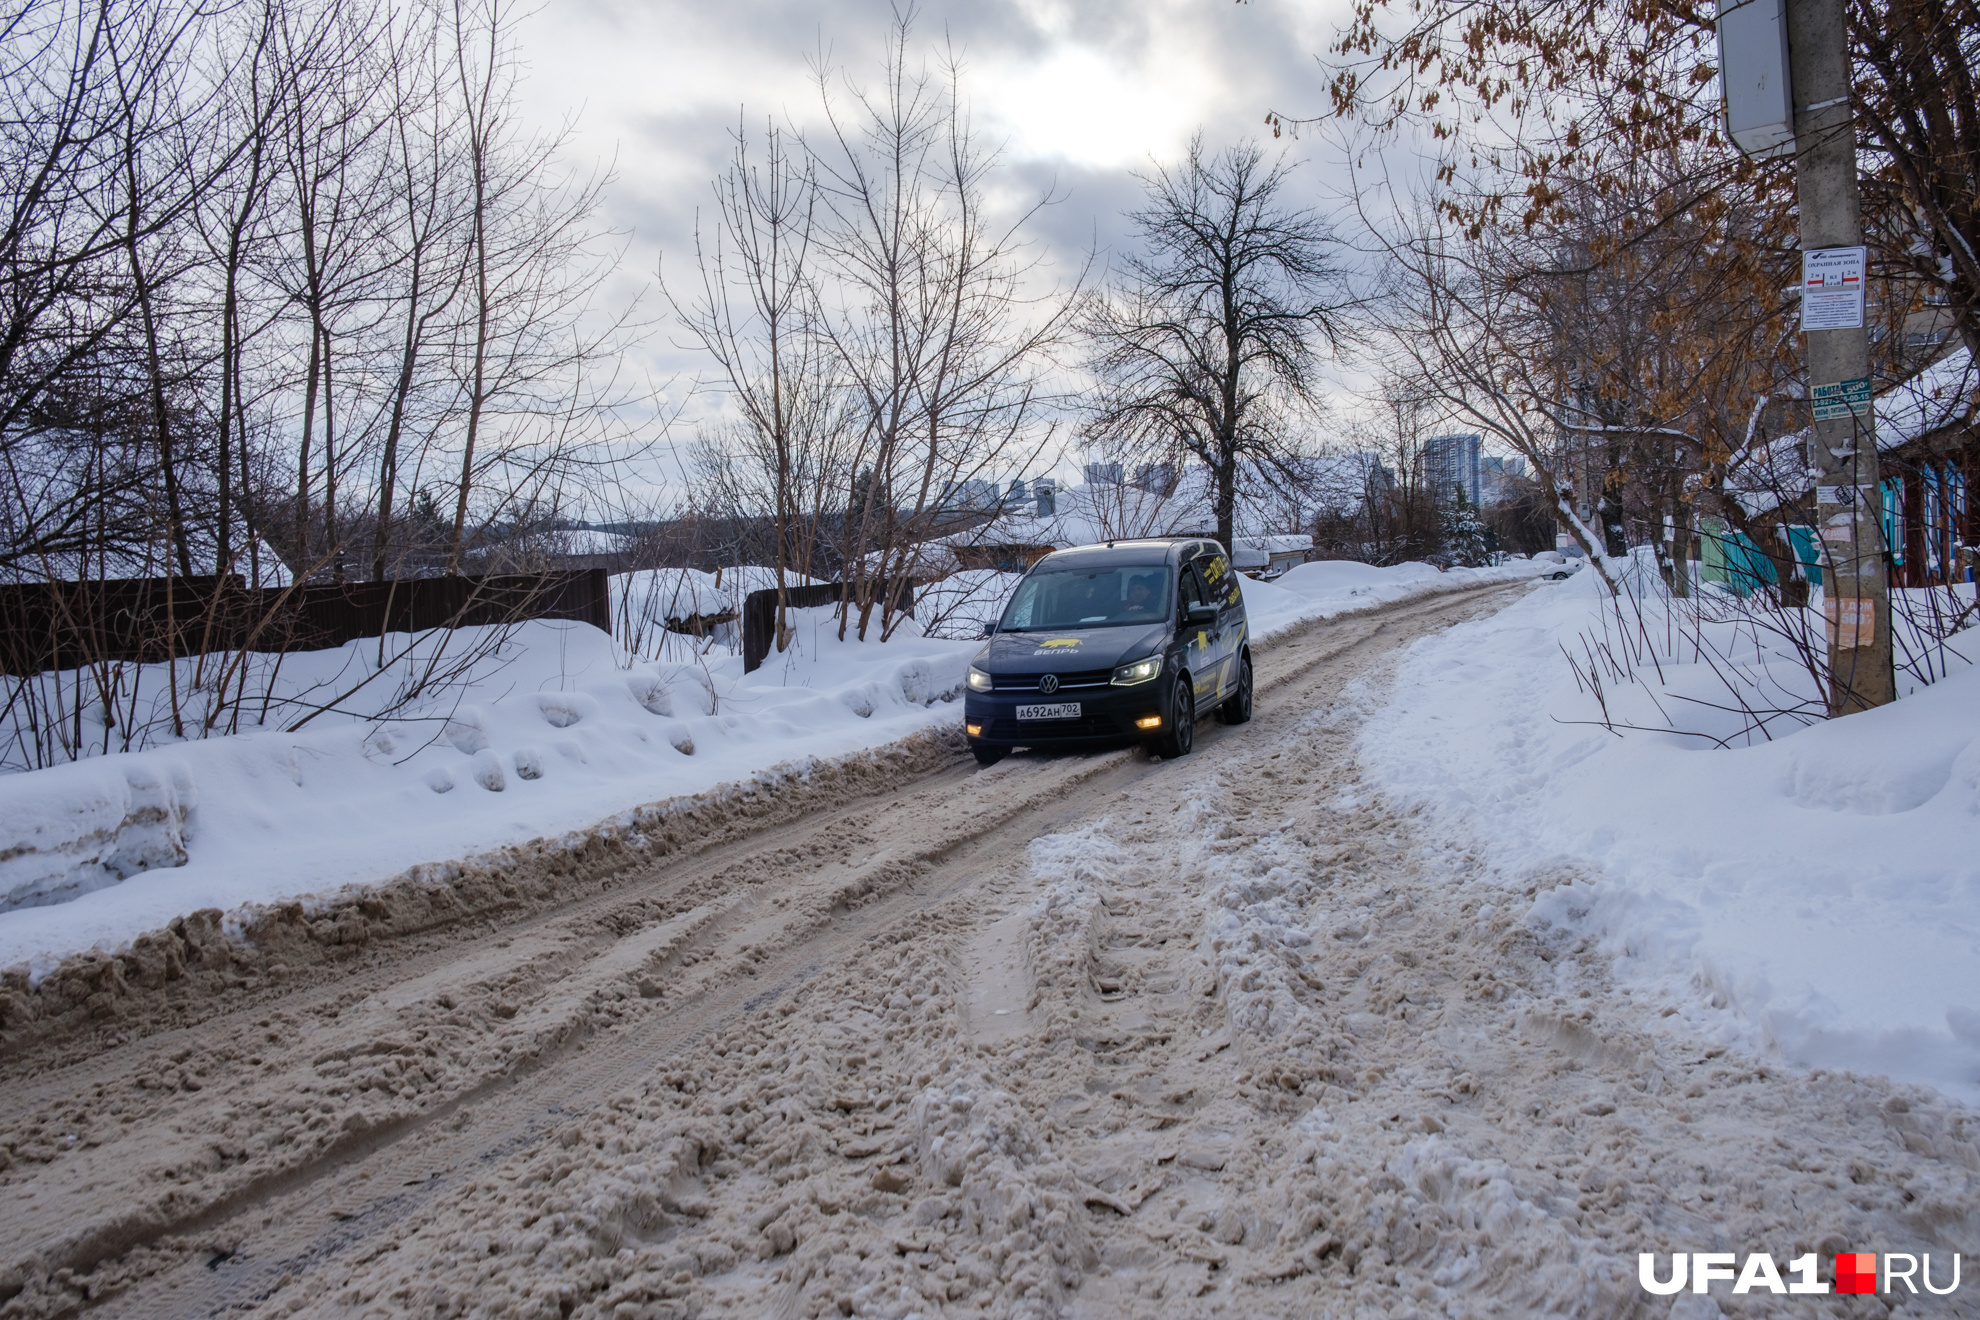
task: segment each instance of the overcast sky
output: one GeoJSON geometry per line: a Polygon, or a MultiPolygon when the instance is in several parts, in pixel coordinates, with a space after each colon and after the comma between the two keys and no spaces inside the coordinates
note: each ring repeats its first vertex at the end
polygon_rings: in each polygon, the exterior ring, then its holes
{"type": "MultiPolygon", "coordinates": [[[[1297,191],[1325,206],[1342,170],[1314,140],[1272,144],[1265,113],[1312,114],[1325,105],[1325,75],[1315,60],[1349,6],[1338,0],[932,0],[920,7],[916,34],[930,51],[948,41],[964,55],[964,94],[983,139],[1003,144],[1013,197],[1055,188],[1066,199],[1043,214],[1033,231],[1053,265],[1070,273],[1097,239],[1103,255],[1129,241],[1121,216],[1140,196],[1132,172],[1178,159],[1193,132],[1201,131],[1212,148],[1252,136],[1301,160],[1297,191]]],[[[819,54],[859,79],[878,65],[893,10],[887,0],[549,0],[521,31],[526,111],[545,125],[575,119],[574,158],[610,162],[618,179],[608,193],[606,221],[629,238],[618,294],[648,285],[647,311],[663,310],[651,280],[662,258],[671,281],[692,278],[694,212],[709,209],[710,181],[723,167],[739,113],[757,128],[770,116],[804,125],[817,120],[811,69],[819,54]]],[[[706,366],[676,346],[680,332],[661,321],[651,341],[651,369],[683,378],[706,366]]]]}

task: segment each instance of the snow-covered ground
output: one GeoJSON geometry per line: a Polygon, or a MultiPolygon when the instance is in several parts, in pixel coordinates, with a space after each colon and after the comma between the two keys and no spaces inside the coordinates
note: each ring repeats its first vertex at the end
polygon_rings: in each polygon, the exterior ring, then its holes
{"type": "Polygon", "coordinates": [[[1563,566],[1555,562],[1512,560],[1496,567],[1439,569],[1427,563],[1413,562],[1387,567],[1377,567],[1353,561],[1330,560],[1302,564],[1270,582],[1245,579],[1244,588],[1252,638],[1263,643],[1309,620],[1329,618],[1431,593],[1496,582],[1521,580],[1553,572],[1563,566]]]}
{"type": "MultiPolygon", "coordinates": [[[[0,1272],[19,1316],[214,1314],[242,1301],[294,1316],[473,1314],[744,1317],[1255,1318],[1580,1315],[1637,1320],[1818,1313],[1767,1294],[1652,1296],[1638,1283],[1638,1256],[1710,1248],[1787,1257],[1878,1248],[1970,1264],[1980,1173],[1972,1112],[1920,1086],[1781,1066],[1646,1013],[1644,988],[1616,984],[1590,935],[1528,929],[1527,903],[1428,820],[1373,790],[1356,752],[1368,714],[1382,710],[1404,645],[1522,594],[1518,585],[1348,619],[1258,653],[1258,716],[1176,760],[1040,755],[906,783],[661,866],[571,877],[556,906],[431,928],[352,918],[359,947],[312,933],[235,951],[189,929],[183,967],[154,1015],[142,992],[46,1049],[0,1053],[0,1272]],[[319,937],[335,961],[271,966],[319,937]]],[[[84,1015],[100,1004],[92,959],[43,985],[84,1015]]],[[[1892,1316],[1974,1316],[1972,1304],[1910,1295],[1892,1316]]]]}
{"type": "MultiPolygon", "coordinates": [[[[1564,657],[1603,633],[1601,581],[1587,572],[1566,583],[1546,585],[1503,612],[1418,642],[1404,665],[1392,701],[1368,720],[1361,753],[1374,781],[1460,838],[1478,840],[1531,927],[1597,935],[1625,982],[1712,1035],[1776,1050],[1796,1064],[1873,1072],[1936,1086],[1968,1102],[1980,1099],[1980,717],[1980,629],[1953,636],[1948,676],[1884,709],[1811,725],[1776,724],[1773,738],[1729,747],[1663,730],[1610,731],[1564,657]]],[[[1742,720],[1695,703],[1726,700],[1726,689],[1708,665],[1667,655],[1645,684],[1610,692],[1611,712],[1650,725],[1658,698],[1674,724],[1729,734],[1742,720]]],[[[1813,686],[1791,657],[1769,651],[1762,638],[1740,661],[1748,688],[1813,686]]]]}
{"type": "MultiPolygon", "coordinates": [[[[737,656],[712,656],[707,664],[630,662],[608,636],[588,625],[542,621],[526,624],[460,682],[379,722],[349,717],[284,734],[270,728],[0,778],[0,905],[0,966],[52,960],[90,946],[113,948],[186,912],[337,891],[345,885],[384,881],[421,862],[451,859],[587,827],[633,807],[770,772],[803,773],[809,763],[892,741],[954,717],[969,648],[901,633],[888,645],[838,643],[828,609],[802,612],[794,649],[747,677],[737,656]]],[[[375,642],[287,658],[281,684],[293,694],[375,642]]]]}
{"type": "MultiPolygon", "coordinates": [[[[260,729],[0,777],[0,968],[29,964],[36,979],[65,956],[92,947],[113,951],[182,914],[307,897],[388,881],[414,867],[586,829],[643,805],[736,783],[802,776],[822,760],[857,753],[960,718],[955,702],[977,641],[968,625],[936,639],[909,621],[887,643],[839,641],[831,608],[799,611],[793,645],[750,675],[727,649],[675,646],[664,660],[641,659],[588,625],[533,621],[503,640],[468,629],[448,639],[449,655],[473,661],[464,672],[394,710],[407,675],[422,672],[442,634],[386,640],[385,654],[405,653],[357,697],[295,733],[280,732],[326,692],[343,692],[377,666],[378,639],[286,658],[271,676],[269,713],[260,729]]],[[[1495,569],[1440,571],[1423,563],[1386,568],[1338,562],[1304,565],[1273,583],[1245,581],[1254,637],[1263,640],[1305,621],[1464,585],[1527,576],[1552,566],[1517,562],[1495,569]]],[[[1016,575],[979,574],[927,592],[928,610],[994,618],[1016,575]]],[[[717,610],[734,593],[693,577],[636,579],[633,594],[665,594],[655,614],[717,610]]],[[[167,690],[156,674],[145,690],[167,690]]]]}
{"type": "MultiPolygon", "coordinates": [[[[714,646],[730,652],[741,647],[740,615],[748,594],[777,587],[775,569],[759,566],[739,566],[714,573],[688,568],[664,568],[613,574],[609,580],[614,635],[630,654],[645,659],[672,660],[692,658],[714,646]],[[667,622],[683,623],[698,616],[702,620],[705,636],[671,632],[667,622]]],[[[785,574],[786,588],[817,584],[819,580],[791,571],[785,574]]]]}

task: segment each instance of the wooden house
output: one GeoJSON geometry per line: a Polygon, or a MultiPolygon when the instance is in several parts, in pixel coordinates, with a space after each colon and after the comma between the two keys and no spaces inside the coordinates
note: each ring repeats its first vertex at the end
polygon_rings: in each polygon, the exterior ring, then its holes
{"type": "Polygon", "coordinates": [[[1921,587],[1976,580],[1975,547],[1980,547],[1980,501],[1974,497],[1980,482],[1980,369],[1962,347],[1878,398],[1876,411],[1884,530],[1890,551],[1892,587],[1921,587]]]}

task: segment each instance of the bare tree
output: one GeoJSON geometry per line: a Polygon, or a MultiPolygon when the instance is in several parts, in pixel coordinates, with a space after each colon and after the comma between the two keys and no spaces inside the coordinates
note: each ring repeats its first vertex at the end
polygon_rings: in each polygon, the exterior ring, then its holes
{"type": "Polygon", "coordinates": [[[496,496],[481,513],[482,526],[512,510],[507,488],[541,492],[586,463],[578,454],[598,437],[573,433],[562,415],[573,398],[583,397],[596,419],[615,411],[615,362],[636,330],[631,307],[609,314],[595,306],[600,287],[620,254],[602,247],[608,236],[595,219],[610,175],[570,176],[561,164],[569,133],[526,134],[514,109],[518,68],[510,9],[500,0],[454,0],[450,38],[467,149],[464,345],[456,355],[461,417],[458,472],[445,571],[458,574],[471,535],[471,500],[477,485],[501,471],[496,496]]]}
{"type": "Polygon", "coordinates": [[[704,429],[692,457],[698,507],[733,529],[768,520],[779,583],[794,564],[809,567],[814,555],[841,571],[850,586],[839,628],[865,637],[876,612],[883,639],[898,625],[905,584],[925,566],[921,546],[955,517],[955,491],[1004,464],[1022,470],[1050,439],[1056,394],[1046,384],[1050,355],[1065,337],[1084,271],[1065,288],[1049,278],[1024,240],[1024,228],[1050,196],[996,219],[988,196],[999,162],[973,135],[953,58],[932,67],[914,58],[911,10],[895,14],[875,86],[862,86],[830,67],[817,70],[827,128],[808,140],[771,125],[764,154],[739,130],[731,169],[716,184],[718,222],[697,247],[702,287],[692,301],[673,297],[675,313],[719,369],[734,415],[704,429]]]}
{"type": "Polygon", "coordinates": [[[1573,473],[1560,441],[1568,422],[1559,381],[1547,353],[1552,341],[1533,299],[1491,252],[1472,247],[1446,218],[1425,207],[1412,216],[1406,233],[1386,239],[1388,264],[1370,314],[1381,336],[1381,352],[1426,409],[1491,437],[1528,459],[1549,505],[1613,585],[1613,573],[1602,561],[1604,543],[1578,507],[1573,473]]]}
{"type": "Polygon", "coordinates": [[[1103,385],[1086,434],[1192,456],[1209,469],[1217,537],[1230,544],[1241,467],[1247,459],[1272,464],[1298,451],[1298,420],[1319,405],[1316,340],[1339,347],[1347,305],[1334,233],[1323,217],[1286,201],[1287,165],[1267,162],[1262,148],[1248,143],[1208,156],[1198,136],[1180,165],[1144,177],[1147,203],[1131,217],[1144,250],[1125,259],[1123,282],[1087,319],[1092,368],[1103,385]]]}
{"type": "MultiPolygon", "coordinates": [[[[717,365],[740,420],[731,432],[705,438],[700,451],[703,488],[720,493],[731,516],[745,516],[750,477],[761,477],[769,489],[763,493],[775,528],[773,562],[777,592],[776,645],[781,652],[788,642],[788,576],[811,539],[800,532],[806,469],[830,470],[831,430],[820,423],[831,415],[835,382],[828,347],[816,330],[813,230],[818,204],[816,181],[810,161],[792,152],[788,137],[774,123],[765,130],[765,160],[753,162],[746,130],[736,128],[731,168],[714,185],[717,221],[706,242],[696,228],[701,295],[687,306],[669,292],[675,315],[717,365]]],[[[812,486],[813,500],[843,486],[830,475],[812,486]]]]}
{"type": "Polygon", "coordinates": [[[390,65],[395,102],[389,149],[393,178],[393,306],[398,329],[397,361],[385,405],[385,419],[375,478],[371,580],[384,581],[389,570],[388,551],[394,527],[394,505],[401,483],[409,428],[433,424],[431,390],[436,386],[434,357],[441,351],[468,274],[466,252],[467,202],[452,171],[461,151],[460,123],[444,93],[446,78],[441,31],[433,17],[416,10],[399,19],[390,65]]]}
{"type": "Polygon", "coordinates": [[[278,280],[301,314],[303,392],[294,479],[295,507],[290,553],[302,564],[324,556],[336,581],[344,577],[346,559],[338,512],[340,481],[352,461],[339,445],[340,366],[347,358],[362,363],[374,321],[370,295],[379,276],[388,182],[381,147],[390,123],[389,81],[379,76],[384,65],[375,47],[377,13],[369,5],[338,5],[283,11],[279,42],[286,205],[294,223],[278,280]],[[320,506],[314,503],[318,471],[323,489],[320,506]],[[312,523],[321,517],[321,539],[312,536],[312,523]]]}
{"type": "Polygon", "coordinates": [[[1724,487],[1755,454],[1756,403],[1784,396],[1791,370],[1783,252],[1772,208],[1695,192],[1696,164],[1679,153],[1605,162],[1600,185],[1573,174],[1553,181],[1573,204],[1540,216],[1466,221],[1473,207],[1440,200],[1416,205],[1394,221],[1375,218],[1388,204],[1363,198],[1363,213],[1387,260],[1381,300],[1370,305],[1383,360],[1403,373],[1439,417],[1482,432],[1526,459],[1550,509],[1613,585],[1631,528],[1655,548],[1661,571],[1674,590],[1687,589],[1689,525],[1701,501],[1738,520],[1743,515],[1724,487]]]}
{"type": "Polygon", "coordinates": [[[274,104],[269,83],[269,58],[273,32],[273,14],[266,8],[253,21],[243,51],[224,50],[212,81],[221,91],[220,130],[233,149],[235,167],[213,198],[215,215],[201,217],[208,260],[220,285],[217,395],[209,404],[215,443],[215,568],[223,575],[232,571],[234,557],[233,524],[237,503],[247,492],[235,483],[248,467],[242,378],[248,339],[243,311],[244,290],[260,229],[266,219],[264,207],[271,170],[269,132],[274,104]]]}
{"type": "MultiPolygon", "coordinates": [[[[1713,53],[1715,10],[1679,0],[1476,0],[1373,0],[1358,6],[1330,48],[1332,120],[1387,130],[1406,124],[1444,147],[1446,172],[1470,157],[1503,165],[1492,184],[1444,200],[1468,225],[1514,212],[1526,219],[1565,215],[1562,177],[1594,178],[1615,161],[1703,148],[1692,183],[1697,198],[1758,196],[1783,211],[1794,202],[1792,159],[1746,160],[1724,138],[1713,53]]],[[[1852,0],[1845,13],[1851,55],[1853,115],[1864,174],[1865,231],[1877,269],[1904,274],[1934,292],[1969,349],[1980,354],[1980,106],[1975,90],[1980,61],[1980,4],[1973,0],[1852,0]]],[[[1310,121],[1272,113],[1275,132],[1310,121]]]]}
{"type": "MultiPolygon", "coordinates": [[[[0,570],[31,573],[82,560],[103,534],[144,537],[141,492],[157,474],[157,457],[133,410],[153,403],[142,382],[163,379],[164,365],[149,372],[137,323],[147,279],[134,277],[133,264],[182,218],[206,179],[196,170],[162,171],[139,202],[134,181],[154,148],[173,140],[172,73],[184,57],[182,29],[155,26],[145,9],[55,2],[25,5],[10,13],[0,44],[0,95],[9,107],[0,135],[0,461],[5,467],[5,544],[0,546],[0,570]]],[[[162,396],[148,410],[154,425],[167,409],[162,396]]],[[[168,460],[163,470],[176,479],[176,463],[168,460]]],[[[175,489],[166,502],[177,513],[175,489]]]]}
{"type": "MultiPolygon", "coordinates": [[[[354,547],[368,541],[373,576],[459,566],[475,533],[501,518],[519,526],[601,493],[637,441],[624,426],[613,349],[625,342],[630,313],[595,315],[599,283],[611,260],[591,219],[603,180],[565,172],[561,136],[529,137],[514,130],[515,65],[499,0],[382,12],[368,0],[256,0],[244,5],[176,5],[163,0],[22,0],[0,24],[0,164],[0,576],[73,608],[114,598],[106,579],[164,577],[165,646],[191,658],[163,666],[174,735],[236,728],[275,604],[229,585],[342,573],[354,547]]],[[[113,726],[139,707],[127,661],[62,652],[67,671],[21,678],[3,696],[48,736],[30,742],[54,758],[117,748],[113,726]],[[84,709],[107,723],[85,738],[84,709]]],[[[89,618],[68,618],[63,637],[92,636],[89,618]]]]}
{"type": "Polygon", "coordinates": [[[1865,198],[1869,233],[1889,263],[1938,295],[1968,350],[1980,359],[1980,4],[1973,0],[1856,0],[1848,6],[1856,75],[1853,111],[1870,165],[1865,198]]]}
{"type": "Polygon", "coordinates": [[[1412,378],[1391,370],[1382,377],[1367,413],[1350,421],[1340,447],[1326,456],[1325,506],[1313,522],[1316,546],[1329,555],[1380,565],[1440,559],[1443,549],[1439,492],[1431,490],[1423,443],[1439,415],[1412,378]]]}
{"type": "Polygon", "coordinates": [[[1047,444],[1045,364],[1068,331],[1084,270],[1067,286],[1031,291],[1043,274],[1024,240],[1024,228],[1051,197],[1039,197],[1009,221],[993,222],[987,192],[999,158],[979,145],[961,95],[959,65],[951,52],[937,70],[912,64],[909,49],[915,12],[897,12],[875,90],[844,80],[842,101],[828,70],[818,76],[830,130],[813,147],[826,208],[822,236],[835,286],[823,303],[822,325],[849,383],[857,425],[845,552],[863,637],[877,605],[884,637],[891,634],[900,591],[917,566],[918,548],[937,524],[957,488],[1006,462],[1022,468],[1047,444]]]}

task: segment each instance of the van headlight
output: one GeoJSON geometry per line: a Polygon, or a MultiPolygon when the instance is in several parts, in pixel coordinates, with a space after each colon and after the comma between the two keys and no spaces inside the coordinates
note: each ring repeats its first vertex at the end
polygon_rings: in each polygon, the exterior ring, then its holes
{"type": "Polygon", "coordinates": [[[967,682],[970,689],[974,691],[985,692],[991,691],[994,687],[992,676],[986,672],[972,666],[968,670],[967,682]]]}
{"type": "Polygon", "coordinates": [[[1163,666],[1163,657],[1156,656],[1119,666],[1115,669],[1111,680],[1113,685],[1134,685],[1152,680],[1160,674],[1163,666]]]}

